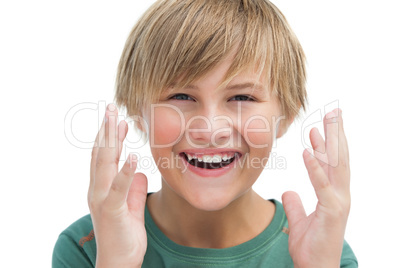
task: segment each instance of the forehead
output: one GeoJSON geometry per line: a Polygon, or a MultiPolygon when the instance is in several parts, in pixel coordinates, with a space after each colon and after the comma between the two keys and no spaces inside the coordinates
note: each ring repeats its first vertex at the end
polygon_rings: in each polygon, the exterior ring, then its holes
{"type": "Polygon", "coordinates": [[[172,83],[164,88],[180,88],[197,89],[200,84],[208,83],[212,85],[216,88],[238,89],[254,87],[259,90],[269,90],[267,67],[269,67],[265,64],[249,62],[239,62],[235,60],[238,55],[237,48],[220,61],[209,68],[204,73],[195,75],[191,73],[187,72],[174,79],[172,83]]]}

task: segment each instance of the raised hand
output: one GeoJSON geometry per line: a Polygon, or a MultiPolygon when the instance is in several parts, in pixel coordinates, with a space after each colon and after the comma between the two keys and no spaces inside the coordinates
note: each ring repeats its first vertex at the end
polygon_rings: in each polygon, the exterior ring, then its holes
{"type": "Polygon", "coordinates": [[[144,211],[147,194],[147,180],[144,174],[135,173],[137,160],[134,155],[130,155],[119,173],[118,165],[123,143],[128,131],[127,123],[123,120],[117,126],[118,112],[115,106],[111,104],[106,111],[105,118],[96,138],[92,153],[88,199],[94,230],[97,248],[96,267],[141,267],[147,246],[147,240],[144,222],[144,211]]]}
{"type": "Polygon", "coordinates": [[[304,150],[303,157],[308,173],[318,199],[316,210],[307,217],[299,196],[293,192],[283,193],[282,200],[289,224],[289,251],[294,263],[295,267],[340,267],[340,263],[344,238],[344,234],[350,207],[350,174],[348,148],[343,126],[343,122],[340,108],[327,114],[324,120],[325,142],[316,128],[312,129],[310,133],[310,138],[314,151],[314,155],[308,150],[304,150]]]}

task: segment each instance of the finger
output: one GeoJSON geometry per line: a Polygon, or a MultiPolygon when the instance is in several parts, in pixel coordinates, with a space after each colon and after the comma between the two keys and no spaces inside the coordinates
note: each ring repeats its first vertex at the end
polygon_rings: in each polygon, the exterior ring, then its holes
{"type": "Polygon", "coordinates": [[[144,211],[146,203],[147,197],[147,180],[146,176],[142,173],[136,173],[135,172],[133,181],[130,187],[127,199],[127,204],[129,209],[136,217],[142,221],[144,220],[144,211]]]}
{"type": "Polygon", "coordinates": [[[313,128],[310,132],[310,140],[314,150],[314,156],[318,159],[321,166],[324,170],[326,173],[327,171],[327,166],[328,162],[325,145],[325,142],[318,130],[317,128],[313,128]]]}
{"type": "Polygon", "coordinates": [[[326,144],[328,160],[329,164],[328,169],[328,176],[330,181],[334,186],[336,190],[340,191],[344,191],[348,192],[350,183],[350,176],[349,159],[348,148],[346,138],[343,129],[343,122],[340,109],[336,109],[328,114],[325,119],[326,139],[326,144]]]}
{"type": "Polygon", "coordinates": [[[117,129],[117,137],[116,135],[117,144],[116,148],[117,150],[117,154],[116,158],[117,166],[118,167],[119,162],[123,147],[124,140],[127,134],[128,130],[128,126],[126,122],[127,121],[121,120],[123,121],[119,122],[117,129]]]}
{"type": "Polygon", "coordinates": [[[328,165],[334,167],[338,166],[339,158],[339,128],[338,115],[333,111],[325,115],[324,119],[325,141],[327,153],[328,161],[328,165]]]}
{"type": "Polygon", "coordinates": [[[96,164],[99,147],[102,146],[100,143],[101,140],[103,140],[105,130],[105,126],[106,114],[105,114],[100,128],[95,139],[95,140],[91,155],[90,172],[90,183],[89,187],[88,196],[88,198],[91,192],[92,192],[94,183],[95,175],[96,164]]]}
{"type": "Polygon", "coordinates": [[[346,159],[349,164],[349,157],[348,146],[346,137],[344,129],[344,124],[342,114],[342,110],[340,109],[335,109],[334,112],[337,116],[338,114],[337,120],[339,128],[339,133],[338,131],[339,137],[339,160],[344,159],[346,159]]]}
{"type": "Polygon", "coordinates": [[[106,112],[105,133],[103,138],[100,144],[104,144],[104,146],[99,146],[95,168],[94,194],[99,195],[101,197],[105,197],[109,191],[112,182],[118,172],[119,154],[119,147],[118,135],[116,132],[117,126],[116,124],[118,119],[117,114],[117,109],[113,104],[109,104],[106,112]]]}
{"type": "Polygon", "coordinates": [[[126,121],[124,120],[122,120],[118,125],[118,151],[117,155],[120,156],[122,151],[124,140],[126,138],[128,130],[128,126],[126,121]]]}
{"type": "Polygon", "coordinates": [[[135,154],[130,154],[128,158],[123,166],[121,170],[118,174],[114,179],[112,183],[107,197],[105,201],[105,207],[114,210],[123,207],[126,202],[128,193],[133,180],[137,164],[137,160],[135,154]]]}
{"type": "Polygon", "coordinates": [[[318,199],[319,203],[326,207],[333,207],[336,201],[333,189],[329,180],[327,176],[316,158],[312,156],[311,152],[306,149],[303,153],[303,159],[309,175],[310,180],[314,188],[316,195],[318,199]]]}
{"type": "Polygon", "coordinates": [[[118,136],[116,132],[116,127],[118,120],[118,111],[114,104],[110,103],[107,107],[106,116],[107,114],[107,116],[104,141],[105,141],[105,147],[112,149],[116,148],[116,137],[118,136]]]}
{"type": "Polygon", "coordinates": [[[290,191],[286,192],[282,195],[282,201],[287,218],[289,223],[289,227],[290,231],[292,230],[292,226],[296,225],[297,223],[298,222],[306,217],[306,213],[299,196],[297,193],[290,191]]]}

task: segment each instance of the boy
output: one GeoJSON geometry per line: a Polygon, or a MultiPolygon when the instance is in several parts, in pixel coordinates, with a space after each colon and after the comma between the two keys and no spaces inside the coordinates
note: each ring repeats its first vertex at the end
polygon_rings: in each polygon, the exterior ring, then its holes
{"type": "Polygon", "coordinates": [[[117,78],[116,103],[126,108],[129,116],[140,116],[136,127],[149,135],[151,151],[162,176],[162,189],[156,193],[148,194],[145,174],[135,173],[137,158],[132,154],[118,173],[118,165],[122,144],[127,133],[127,124],[124,120],[117,125],[117,110],[114,105],[109,105],[93,149],[88,200],[91,214],[79,220],[61,234],[56,244],[53,257],[53,267],[294,267],[357,267],[357,261],[352,251],[343,238],[350,206],[348,150],[343,130],[341,111],[337,109],[326,115],[324,122],[326,141],[314,128],[310,134],[315,157],[308,150],[303,153],[305,164],[318,198],[316,210],[307,217],[297,193],[288,192],[283,195],[283,205],[275,200],[266,201],[251,189],[264,168],[275,138],[281,137],[306,103],[304,54],[299,43],[280,11],[271,3],[265,0],[167,0],[156,2],[139,21],[129,36],[120,61],[117,78]]]}

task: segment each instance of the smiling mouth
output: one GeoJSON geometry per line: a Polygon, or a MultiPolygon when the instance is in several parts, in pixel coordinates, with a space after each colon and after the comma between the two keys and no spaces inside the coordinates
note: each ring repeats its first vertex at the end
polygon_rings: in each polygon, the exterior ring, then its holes
{"type": "Polygon", "coordinates": [[[205,157],[200,156],[198,157],[190,156],[183,152],[179,155],[184,159],[191,165],[199,168],[208,169],[216,169],[223,168],[229,165],[236,159],[241,157],[240,153],[235,152],[233,156],[229,157],[219,157],[215,156],[211,157],[205,157]]]}

